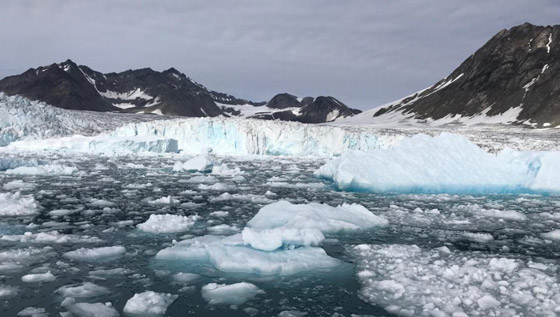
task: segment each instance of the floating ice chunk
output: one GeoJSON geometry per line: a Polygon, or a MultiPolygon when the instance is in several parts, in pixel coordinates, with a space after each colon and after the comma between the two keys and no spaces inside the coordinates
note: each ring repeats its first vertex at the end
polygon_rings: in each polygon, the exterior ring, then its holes
{"type": "Polygon", "coordinates": [[[165,293],[158,293],[151,291],[147,291],[145,292],[136,294],[126,302],[123,311],[128,314],[135,315],[164,315],[168,307],[179,297],[176,295],[165,293]]]}
{"type": "Polygon", "coordinates": [[[380,149],[367,152],[354,151],[348,152],[324,165],[315,174],[333,181],[340,190],[349,190],[379,192],[467,193],[540,192],[560,192],[560,184],[557,180],[560,175],[560,152],[524,152],[504,151],[497,156],[488,153],[461,136],[443,132],[440,136],[417,135],[403,140],[391,149],[384,150],[380,149]]]}
{"type": "Polygon", "coordinates": [[[387,220],[374,214],[361,205],[353,204],[344,204],[335,208],[325,204],[312,203],[299,205],[284,201],[280,201],[265,206],[247,223],[247,227],[243,230],[242,235],[244,242],[255,248],[268,251],[272,251],[285,245],[290,246],[308,246],[320,244],[325,238],[323,234],[384,226],[388,224],[387,220]]]}
{"type": "Polygon", "coordinates": [[[48,317],[48,312],[47,314],[45,308],[30,307],[26,307],[18,313],[18,317],[48,317]]]}
{"type": "Polygon", "coordinates": [[[303,312],[292,310],[286,310],[281,312],[276,316],[279,317],[300,317],[307,316],[308,314],[307,312],[303,312]]]}
{"type": "Polygon", "coordinates": [[[240,230],[237,226],[233,225],[221,224],[220,225],[212,226],[206,229],[214,234],[229,234],[237,232],[241,231],[240,230]]]}
{"type": "Polygon", "coordinates": [[[90,282],[83,282],[85,283],[66,285],[58,288],[55,292],[66,298],[66,297],[75,298],[89,298],[101,296],[106,295],[112,293],[106,287],[100,286],[90,282]]]}
{"type": "Polygon", "coordinates": [[[217,305],[221,304],[230,305],[240,305],[260,294],[265,293],[263,291],[253,284],[244,282],[232,284],[229,285],[213,283],[208,284],[202,287],[201,293],[203,298],[211,305],[217,305]]]}
{"type": "Polygon", "coordinates": [[[48,215],[55,217],[61,217],[77,213],[79,211],[77,210],[60,209],[56,209],[56,210],[49,211],[48,215]]]}
{"type": "Polygon", "coordinates": [[[230,200],[237,201],[244,201],[256,204],[266,204],[271,203],[275,200],[272,200],[266,197],[261,195],[251,194],[231,194],[226,192],[217,197],[213,197],[209,200],[214,201],[226,201],[230,200]]]}
{"type": "Polygon", "coordinates": [[[470,232],[466,232],[462,234],[463,237],[470,241],[482,243],[491,241],[494,239],[492,235],[487,233],[480,233],[470,232]]]}
{"type": "Polygon", "coordinates": [[[107,277],[118,276],[122,276],[132,274],[133,272],[132,270],[123,268],[113,268],[115,269],[99,270],[90,271],[88,275],[101,278],[107,277]]]}
{"type": "Polygon", "coordinates": [[[82,248],[72,251],[67,252],[62,255],[65,257],[73,260],[84,261],[91,261],[100,260],[113,259],[122,255],[126,252],[125,247],[121,246],[109,246],[111,247],[88,248],[82,248]]]}
{"type": "Polygon", "coordinates": [[[244,173],[239,167],[229,168],[227,164],[223,164],[221,165],[217,165],[213,166],[212,170],[212,174],[214,175],[227,176],[235,176],[244,174],[244,173]]]}
{"type": "Polygon", "coordinates": [[[24,282],[28,283],[43,282],[50,282],[55,280],[57,278],[49,271],[45,273],[29,274],[22,276],[21,280],[24,282]]]}
{"type": "Polygon", "coordinates": [[[173,167],[173,170],[176,171],[199,172],[208,173],[212,172],[213,166],[214,164],[213,157],[209,155],[201,155],[190,159],[183,163],[177,161],[173,167]]]}
{"type": "Polygon", "coordinates": [[[209,214],[210,216],[221,217],[225,217],[229,215],[229,212],[225,211],[214,211],[209,214]]]}
{"type": "Polygon", "coordinates": [[[200,184],[198,187],[199,190],[222,191],[226,191],[230,190],[235,189],[233,186],[224,184],[225,183],[214,183],[216,184],[208,185],[204,184],[200,184]]]}
{"type": "Polygon", "coordinates": [[[0,216],[24,216],[31,215],[36,213],[39,206],[35,199],[30,195],[23,195],[19,192],[14,193],[0,193],[0,216]]]}
{"type": "Polygon", "coordinates": [[[149,204],[156,205],[157,205],[178,204],[180,201],[176,199],[173,199],[172,196],[166,196],[168,197],[163,197],[153,200],[148,201],[149,204]]]}
{"type": "Polygon", "coordinates": [[[193,282],[199,279],[200,277],[201,276],[197,274],[180,272],[175,274],[172,277],[175,282],[188,284],[193,282]]]}
{"type": "Polygon", "coordinates": [[[146,232],[157,233],[174,233],[188,231],[195,223],[199,216],[186,216],[167,214],[151,214],[148,220],[145,222],[137,225],[137,228],[141,230],[146,232]]]}
{"type": "Polygon", "coordinates": [[[163,249],[157,253],[156,259],[164,260],[198,263],[205,263],[223,272],[246,273],[260,275],[290,275],[302,272],[325,270],[331,269],[341,265],[340,261],[327,255],[323,249],[315,247],[302,247],[294,249],[279,250],[268,252],[254,249],[244,245],[240,233],[229,237],[209,235],[181,241],[171,247],[163,249]]]}
{"type": "Polygon", "coordinates": [[[88,203],[92,206],[97,207],[102,207],[100,208],[107,207],[113,207],[117,205],[113,202],[108,201],[103,199],[91,199],[90,203],[88,203]]]}
{"type": "Polygon", "coordinates": [[[27,183],[26,183],[21,180],[14,180],[3,185],[3,189],[8,190],[13,190],[17,189],[22,190],[31,189],[35,187],[35,184],[27,183]]]}
{"type": "Polygon", "coordinates": [[[12,175],[44,175],[48,176],[57,175],[71,175],[77,172],[78,170],[77,168],[72,166],[52,165],[41,165],[39,166],[22,166],[12,169],[5,171],[5,174],[12,175]]]}
{"type": "Polygon", "coordinates": [[[541,236],[545,239],[557,241],[560,241],[560,229],[556,229],[558,230],[549,231],[551,232],[542,233],[541,236]]]}
{"type": "Polygon", "coordinates": [[[96,317],[118,317],[119,314],[110,302],[106,303],[77,303],[73,298],[68,298],[63,301],[61,305],[69,311],[73,316],[96,317]]]}

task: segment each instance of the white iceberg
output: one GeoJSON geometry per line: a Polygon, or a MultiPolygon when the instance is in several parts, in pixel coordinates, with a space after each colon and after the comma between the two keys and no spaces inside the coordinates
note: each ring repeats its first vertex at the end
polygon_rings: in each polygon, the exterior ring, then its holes
{"type": "Polygon", "coordinates": [[[70,312],[72,316],[97,317],[117,317],[120,315],[110,302],[104,303],[78,303],[72,298],[68,298],[60,304],[70,312]]]}
{"type": "Polygon", "coordinates": [[[145,292],[136,294],[126,302],[123,310],[126,314],[135,315],[139,315],[143,316],[148,315],[164,315],[168,307],[179,297],[176,295],[165,293],[158,293],[151,291],[147,291],[145,292]]]}
{"type": "Polygon", "coordinates": [[[222,304],[229,305],[240,305],[260,294],[265,293],[263,291],[253,284],[244,282],[232,284],[229,285],[213,283],[208,284],[202,287],[201,293],[203,298],[211,305],[218,305],[222,304]]]}
{"type": "Polygon", "coordinates": [[[391,149],[383,150],[379,149],[366,152],[360,151],[350,151],[324,165],[317,171],[315,175],[332,180],[339,189],[344,190],[379,192],[458,193],[483,193],[560,192],[560,152],[516,152],[506,149],[498,155],[489,154],[462,136],[443,132],[440,136],[415,135],[402,141],[391,149]]]}
{"type": "Polygon", "coordinates": [[[31,175],[35,176],[42,175],[50,176],[57,175],[72,175],[79,170],[75,167],[71,166],[53,165],[40,165],[36,166],[23,166],[17,167],[13,169],[9,169],[5,171],[5,174],[10,175],[31,175]]]}
{"type": "Polygon", "coordinates": [[[187,231],[193,226],[198,218],[198,216],[186,216],[167,214],[151,214],[148,220],[145,222],[137,225],[137,228],[143,231],[153,233],[175,233],[187,231]]]}

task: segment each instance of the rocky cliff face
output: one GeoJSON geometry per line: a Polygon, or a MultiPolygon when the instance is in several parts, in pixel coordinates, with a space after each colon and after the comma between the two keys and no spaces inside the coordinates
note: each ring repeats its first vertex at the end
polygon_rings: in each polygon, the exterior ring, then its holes
{"type": "Polygon", "coordinates": [[[448,76],[429,88],[403,99],[375,112],[372,117],[380,117],[376,121],[399,112],[405,117],[423,120],[435,120],[444,119],[451,122],[453,119],[477,117],[483,121],[483,117],[491,118],[502,115],[506,123],[528,124],[539,127],[560,125],[560,26],[537,26],[526,23],[507,30],[500,31],[448,76]]]}

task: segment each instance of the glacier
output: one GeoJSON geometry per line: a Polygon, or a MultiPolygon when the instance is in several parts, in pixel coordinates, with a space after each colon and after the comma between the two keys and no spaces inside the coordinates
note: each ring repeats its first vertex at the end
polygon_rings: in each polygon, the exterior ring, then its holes
{"type": "Polygon", "coordinates": [[[461,136],[449,133],[443,133],[434,137],[419,134],[404,140],[390,149],[380,149],[369,151],[350,151],[328,162],[316,171],[316,175],[333,181],[339,190],[378,192],[437,193],[473,193],[477,194],[490,193],[560,193],[560,152],[520,152],[507,149],[496,155],[487,152],[461,136]]]}

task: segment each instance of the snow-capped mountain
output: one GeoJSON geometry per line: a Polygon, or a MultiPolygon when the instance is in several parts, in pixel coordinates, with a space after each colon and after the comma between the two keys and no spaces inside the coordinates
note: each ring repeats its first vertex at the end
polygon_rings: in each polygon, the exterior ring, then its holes
{"type": "Polygon", "coordinates": [[[258,107],[247,105],[226,105],[220,104],[223,110],[231,115],[251,118],[272,120],[295,121],[305,123],[318,123],[331,122],[337,119],[350,117],[361,112],[360,110],[350,108],[335,98],[329,96],[309,97],[299,98],[284,92],[273,97],[269,102],[262,106],[258,107]]]}
{"type": "Polygon", "coordinates": [[[83,65],[79,66],[70,60],[61,63],[31,69],[19,75],[10,76],[0,80],[0,91],[10,95],[20,95],[30,99],[45,102],[56,107],[77,110],[106,111],[140,113],[194,117],[236,116],[318,123],[330,121],[340,117],[348,117],[360,111],[348,107],[334,98],[330,97],[305,98],[302,100],[288,94],[294,101],[294,105],[289,107],[277,106],[279,97],[286,94],[276,96],[269,102],[254,102],[238,98],[231,95],[210,90],[173,68],[160,72],[148,68],[103,74],[83,65]]]}
{"type": "Polygon", "coordinates": [[[500,31],[447,77],[426,89],[381,107],[370,110],[344,121],[350,123],[426,122],[435,125],[453,123],[475,124],[480,123],[526,124],[537,127],[560,126],[560,85],[559,81],[560,61],[560,25],[552,26],[537,26],[526,23],[507,30],[500,31]]]}

